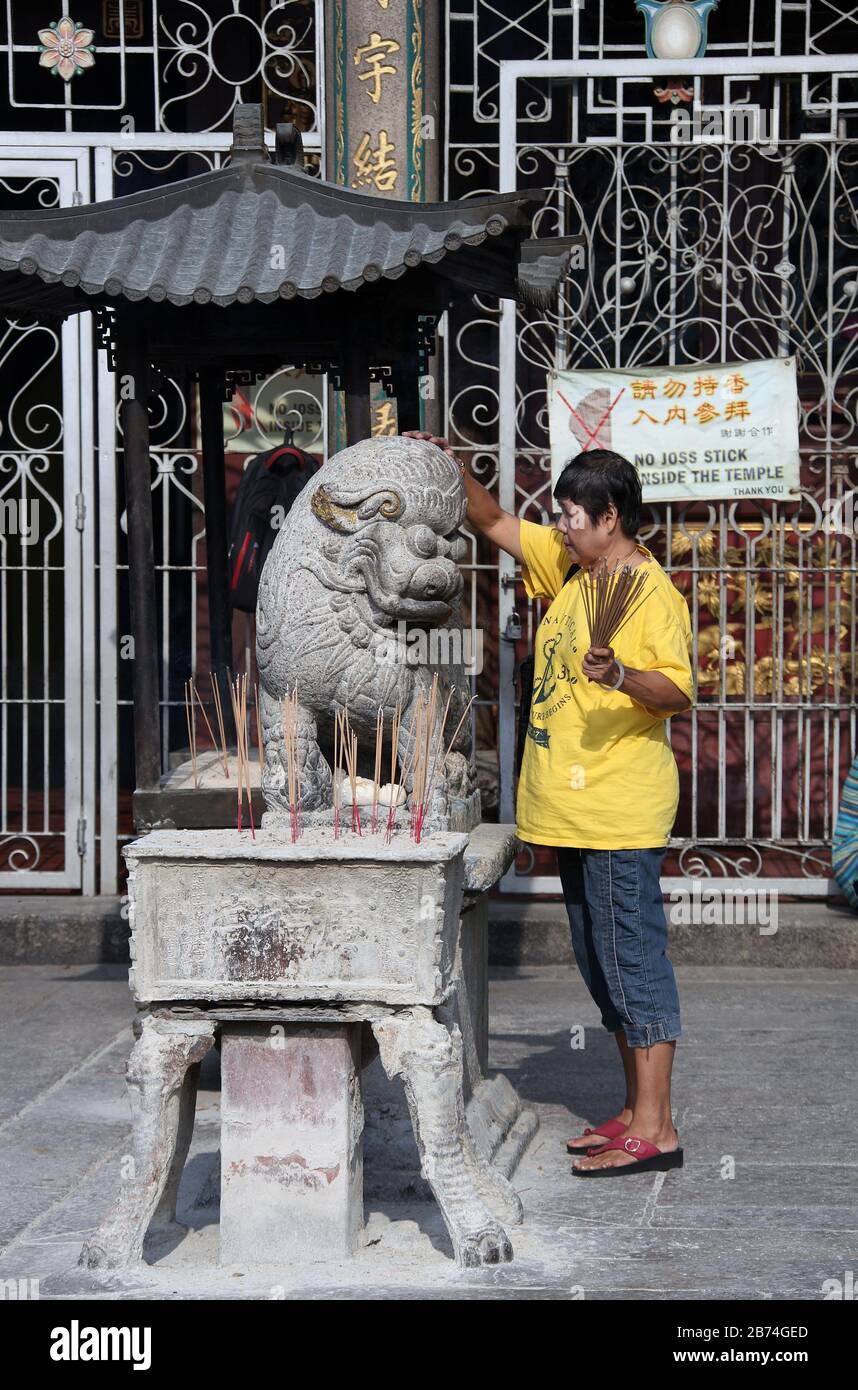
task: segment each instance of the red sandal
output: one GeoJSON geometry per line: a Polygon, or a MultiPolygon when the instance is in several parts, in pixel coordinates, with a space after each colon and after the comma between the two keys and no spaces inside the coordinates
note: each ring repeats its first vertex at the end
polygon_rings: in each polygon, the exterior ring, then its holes
{"type": "MultiPolygon", "coordinates": [[[[607,1142],[617,1138],[624,1133],[627,1127],[622,1121],[611,1119],[593,1128],[587,1127],[584,1131],[584,1137],[591,1135],[596,1136],[597,1140],[607,1142]]],[[[589,1146],[576,1146],[570,1141],[566,1145],[567,1153],[575,1155],[587,1156],[590,1151],[589,1146]]],[[[591,1146],[598,1149],[603,1146],[600,1141],[591,1146]]]]}
{"type": "Polygon", "coordinates": [[[635,1158],[636,1162],[626,1165],[606,1166],[598,1168],[582,1169],[573,1166],[571,1170],[574,1175],[582,1177],[595,1177],[624,1175],[646,1171],[666,1171],[683,1166],[683,1149],[679,1147],[672,1151],[662,1151],[648,1141],[630,1135],[624,1140],[616,1139],[597,1150],[599,1154],[612,1150],[627,1152],[635,1158]]]}

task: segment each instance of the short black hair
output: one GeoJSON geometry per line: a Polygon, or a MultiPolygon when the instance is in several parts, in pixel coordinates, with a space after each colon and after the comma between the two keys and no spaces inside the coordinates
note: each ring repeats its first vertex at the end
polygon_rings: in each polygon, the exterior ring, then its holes
{"type": "Polygon", "coordinates": [[[630,538],[636,537],[641,521],[642,497],[641,484],[636,468],[626,457],[609,450],[591,450],[579,454],[566,464],[553,491],[554,498],[558,501],[569,500],[581,507],[593,523],[597,524],[611,503],[616,507],[623,533],[630,538]]]}

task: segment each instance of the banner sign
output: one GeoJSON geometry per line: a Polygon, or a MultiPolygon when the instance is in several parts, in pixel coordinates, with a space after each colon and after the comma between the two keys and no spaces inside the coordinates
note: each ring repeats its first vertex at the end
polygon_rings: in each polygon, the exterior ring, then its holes
{"type": "Polygon", "coordinates": [[[547,378],[553,487],[567,462],[581,452],[604,447],[623,455],[633,462],[640,473],[644,502],[752,498],[784,500],[796,494],[799,484],[798,405],[795,357],[752,362],[628,370],[550,371],[547,378]]]}

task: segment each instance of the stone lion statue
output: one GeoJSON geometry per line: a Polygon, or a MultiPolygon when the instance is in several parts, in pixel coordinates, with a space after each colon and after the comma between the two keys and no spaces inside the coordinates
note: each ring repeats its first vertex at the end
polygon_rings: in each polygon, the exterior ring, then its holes
{"type": "Polygon", "coordinates": [[[479,795],[470,748],[469,720],[465,721],[446,760],[443,754],[469,699],[460,604],[463,582],[458,565],[466,543],[457,535],[467,508],[460,468],[444,451],[427,441],[401,437],[381,437],[363,441],[336,454],[305,487],[287,515],[263,570],[257,603],[257,649],[264,750],[263,791],[272,823],[289,813],[281,701],[298,687],[297,742],[302,808],[305,813],[326,812],[333,804],[332,756],[335,712],[347,706],[351,725],[358,735],[359,773],[372,777],[378,706],[385,712],[384,782],[390,779],[390,730],[397,702],[401,709],[400,756],[408,760],[418,693],[427,699],[434,674],[439,676],[438,717],[431,752],[437,768],[426,830],[471,829],[480,819],[479,795]],[[450,691],[452,695],[444,742],[438,725],[450,691]]]}

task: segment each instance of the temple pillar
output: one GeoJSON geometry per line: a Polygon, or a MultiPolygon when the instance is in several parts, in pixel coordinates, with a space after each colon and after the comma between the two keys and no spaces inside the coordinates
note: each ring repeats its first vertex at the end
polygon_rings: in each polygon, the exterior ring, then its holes
{"type": "Polygon", "coordinates": [[[210,669],[219,685],[227,735],[232,731],[231,708],[229,693],[229,675],[232,665],[232,614],[229,595],[228,566],[228,536],[223,418],[223,375],[218,369],[202,368],[199,375],[200,432],[204,491],[208,607],[210,638],[210,669]]]}
{"type": "Polygon", "coordinates": [[[122,318],[118,329],[117,366],[124,464],[131,630],[133,642],[133,686],[136,789],[158,789],[161,771],[159,657],[149,442],[148,400],[150,380],[148,342],[144,326],[135,319],[122,318]]]}
{"type": "MultiPolygon", "coordinates": [[[[441,114],[441,93],[439,60],[441,7],[422,0],[326,0],[326,177],[354,191],[390,199],[418,202],[434,201],[439,197],[441,114]]],[[[401,428],[438,428],[436,376],[431,372],[431,383],[419,391],[419,418],[415,418],[416,381],[407,389],[402,381],[395,404],[375,385],[370,394],[371,434],[394,434],[401,428]]],[[[342,393],[331,393],[330,453],[356,441],[354,427],[346,424],[342,393]]],[[[355,314],[360,315],[360,290],[355,299],[355,314]]],[[[346,391],[354,391],[354,379],[350,372],[346,391]]]]}
{"type": "Polygon", "coordinates": [[[385,5],[375,0],[326,0],[327,53],[326,177],[356,191],[410,202],[436,201],[439,185],[440,88],[438,55],[440,7],[425,0],[399,0],[385,5]]]}

